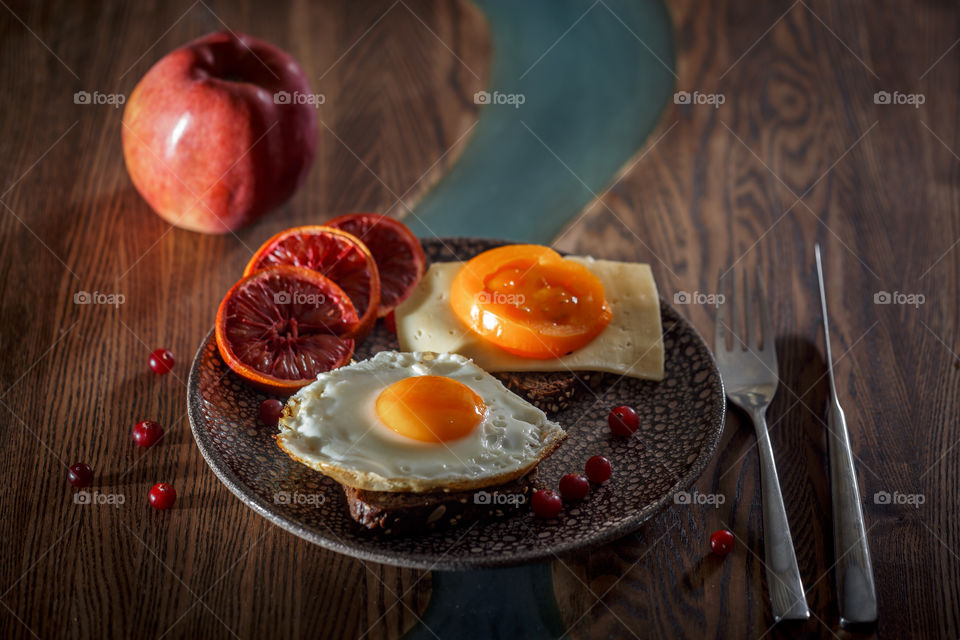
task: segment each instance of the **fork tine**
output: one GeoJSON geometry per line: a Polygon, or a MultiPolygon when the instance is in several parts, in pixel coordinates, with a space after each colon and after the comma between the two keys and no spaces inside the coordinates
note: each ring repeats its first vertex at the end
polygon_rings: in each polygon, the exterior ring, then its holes
{"type": "MultiPolygon", "coordinates": [[[[723,325],[726,321],[726,304],[720,303],[718,299],[715,321],[714,352],[726,351],[726,332],[723,325]]],[[[723,274],[722,269],[718,269],[717,293],[723,292],[723,274]]]]}
{"type": "Polygon", "coordinates": [[[745,287],[749,293],[745,293],[746,303],[747,307],[746,314],[747,322],[748,326],[747,333],[744,338],[744,342],[748,349],[759,353],[759,340],[762,320],[759,316],[758,299],[758,287],[749,288],[749,269],[744,269],[744,279],[745,287]]]}
{"type": "Polygon", "coordinates": [[[732,289],[730,303],[730,320],[729,327],[732,338],[731,347],[735,350],[741,349],[740,342],[740,333],[738,311],[741,304],[738,294],[737,279],[735,269],[731,268],[730,275],[730,279],[732,283],[732,289]]]}
{"type": "Polygon", "coordinates": [[[757,277],[759,296],[760,311],[763,327],[763,341],[764,351],[769,352],[773,357],[775,362],[774,332],[767,299],[767,293],[760,266],[758,264],[757,271],[757,277]]]}
{"type": "Polygon", "coordinates": [[[743,272],[743,285],[744,289],[742,302],[743,320],[742,332],[738,337],[738,348],[745,351],[749,349],[749,336],[751,332],[753,310],[751,304],[751,289],[748,278],[749,271],[746,268],[743,272]]]}

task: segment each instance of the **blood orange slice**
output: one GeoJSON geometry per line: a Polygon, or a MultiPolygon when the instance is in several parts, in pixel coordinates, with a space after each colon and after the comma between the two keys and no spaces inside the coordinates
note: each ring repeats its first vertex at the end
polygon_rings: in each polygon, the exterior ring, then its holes
{"type": "Polygon", "coordinates": [[[267,267],[275,265],[292,265],[310,268],[330,278],[349,296],[360,318],[356,329],[349,337],[361,339],[367,335],[376,321],[380,300],[380,277],[375,259],[364,243],[347,231],[323,226],[313,225],[292,228],[278,233],[266,241],[257,251],[245,268],[245,276],[267,267]]]}
{"type": "Polygon", "coordinates": [[[232,370],[256,388],[275,394],[290,394],[314,380],[318,374],[341,366],[349,362],[354,348],[354,339],[347,337],[356,327],[358,316],[348,296],[330,279],[315,271],[303,267],[280,265],[266,268],[241,279],[225,296],[218,310],[215,329],[216,339],[221,356],[232,370]]]}
{"type": "Polygon", "coordinates": [[[327,221],[326,226],[338,228],[348,232],[360,239],[369,249],[376,261],[380,276],[381,286],[381,296],[378,315],[384,317],[409,295],[422,277],[426,269],[426,259],[420,242],[405,225],[393,218],[384,215],[372,214],[346,214],[327,221]]]}

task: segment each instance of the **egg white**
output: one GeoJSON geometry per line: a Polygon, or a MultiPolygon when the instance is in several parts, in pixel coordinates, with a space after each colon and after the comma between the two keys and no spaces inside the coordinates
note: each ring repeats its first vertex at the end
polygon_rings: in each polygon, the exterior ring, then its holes
{"type": "Polygon", "coordinates": [[[460,491],[501,484],[524,475],[547,456],[566,438],[566,433],[539,409],[505,388],[499,381],[462,355],[448,353],[382,351],[370,359],[318,375],[318,379],[290,398],[279,423],[278,445],[293,458],[349,486],[374,491],[460,491]],[[386,426],[377,415],[374,403],[383,389],[403,378],[422,375],[446,376],[469,387],[484,400],[487,409],[479,425],[465,437],[443,443],[426,443],[407,438],[386,426]]]}

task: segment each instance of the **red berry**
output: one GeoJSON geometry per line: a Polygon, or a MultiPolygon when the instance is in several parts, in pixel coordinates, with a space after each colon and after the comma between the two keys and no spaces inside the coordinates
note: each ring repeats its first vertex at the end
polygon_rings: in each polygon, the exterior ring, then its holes
{"type": "Polygon", "coordinates": [[[277,425],[279,419],[284,406],[282,402],[276,399],[267,399],[260,404],[259,409],[259,418],[261,422],[267,425],[273,426],[277,425]]]}
{"type": "Polygon", "coordinates": [[[734,534],[728,530],[720,530],[713,533],[710,538],[710,546],[713,553],[719,556],[725,556],[732,551],[734,544],[734,534]]]}
{"type": "Polygon", "coordinates": [[[631,406],[622,405],[613,409],[608,416],[608,423],[611,430],[615,435],[624,436],[630,436],[639,428],[639,418],[635,410],[631,406]]]}
{"type": "Polygon", "coordinates": [[[612,469],[611,464],[608,459],[603,456],[598,455],[590,458],[585,465],[585,474],[590,481],[597,483],[604,483],[611,477],[612,469]]]}
{"type": "Polygon", "coordinates": [[[92,483],[93,475],[91,468],[86,463],[78,462],[69,467],[68,474],[68,480],[73,487],[78,488],[83,488],[88,486],[92,483]]]}
{"type": "Polygon", "coordinates": [[[531,500],[531,508],[537,517],[548,519],[556,517],[561,512],[563,504],[560,495],[553,491],[548,489],[541,489],[534,493],[531,500]]]}
{"type": "Polygon", "coordinates": [[[384,318],[384,322],[386,327],[392,334],[396,335],[397,331],[395,314],[392,309],[384,318]]]}
{"type": "Polygon", "coordinates": [[[149,360],[149,367],[156,375],[165,375],[173,368],[175,361],[172,352],[166,349],[157,349],[151,353],[149,360]]]}
{"type": "Polygon", "coordinates": [[[148,496],[149,503],[157,510],[164,510],[173,506],[176,500],[176,492],[173,486],[167,483],[160,482],[154,485],[150,490],[148,496]]]}
{"type": "Polygon", "coordinates": [[[588,480],[581,475],[577,474],[566,474],[561,479],[559,483],[559,491],[564,500],[573,502],[583,500],[588,493],[590,488],[588,480]]]}
{"type": "Polygon", "coordinates": [[[150,447],[160,440],[164,432],[160,424],[154,421],[148,420],[137,422],[133,429],[132,436],[137,445],[146,448],[150,447]]]}

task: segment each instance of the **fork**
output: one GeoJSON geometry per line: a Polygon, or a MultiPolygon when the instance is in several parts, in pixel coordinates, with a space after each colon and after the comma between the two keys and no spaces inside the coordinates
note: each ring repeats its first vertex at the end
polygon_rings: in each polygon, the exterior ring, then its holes
{"type": "MultiPolygon", "coordinates": [[[[737,308],[741,303],[737,293],[736,273],[732,275],[732,300],[717,296],[718,308],[715,326],[715,353],[728,398],[750,416],[755,428],[760,459],[765,561],[769,594],[775,621],[786,620],[806,620],[810,615],[803,587],[779,482],[765,415],[778,386],[778,370],[773,328],[767,302],[766,290],[758,267],[757,286],[751,297],[746,294],[750,289],[746,271],[743,279],[746,299],[743,333],[739,333],[737,308]],[[733,339],[730,350],[726,346],[728,330],[733,339]],[[762,323],[762,348],[759,336],[762,323]],[[730,322],[726,322],[728,307],[730,322]],[[755,314],[759,310],[759,321],[755,314]]],[[[718,293],[723,292],[723,273],[718,278],[718,293]]]]}

